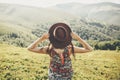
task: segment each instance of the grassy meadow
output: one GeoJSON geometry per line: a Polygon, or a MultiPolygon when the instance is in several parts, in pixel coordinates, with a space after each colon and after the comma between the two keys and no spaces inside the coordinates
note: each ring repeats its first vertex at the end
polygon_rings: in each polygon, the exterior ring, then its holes
{"type": "MultiPolygon", "coordinates": [[[[10,45],[2,44],[0,44],[0,80],[47,80],[48,70],[49,65],[49,61],[50,59],[48,55],[42,54],[33,53],[26,50],[28,49],[24,48],[16,47],[10,45]]],[[[120,80],[120,52],[114,51],[109,51],[96,50],[98,51],[94,51],[84,54],[76,54],[76,60],[74,60],[72,56],[71,56],[73,64],[74,73],[73,80],[120,80]]]]}

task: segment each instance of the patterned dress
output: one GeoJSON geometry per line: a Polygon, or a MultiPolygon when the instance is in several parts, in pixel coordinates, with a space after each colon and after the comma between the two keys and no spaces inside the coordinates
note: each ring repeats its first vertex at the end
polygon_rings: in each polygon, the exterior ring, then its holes
{"type": "Polygon", "coordinates": [[[69,53],[68,48],[65,48],[63,52],[64,53],[59,54],[53,49],[51,49],[51,53],[49,54],[51,58],[52,57],[50,61],[50,63],[48,75],[48,79],[51,80],[72,80],[73,70],[72,69],[72,65],[69,53]]]}

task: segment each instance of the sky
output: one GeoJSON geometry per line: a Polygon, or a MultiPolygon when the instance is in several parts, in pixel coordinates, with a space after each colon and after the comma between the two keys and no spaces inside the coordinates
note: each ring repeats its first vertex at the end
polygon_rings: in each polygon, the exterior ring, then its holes
{"type": "Polygon", "coordinates": [[[93,3],[106,2],[111,2],[120,4],[120,0],[0,0],[0,3],[4,3],[17,4],[27,5],[31,6],[42,7],[47,7],[52,6],[58,4],[72,2],[77,2],[87,4],[93,3]]]}

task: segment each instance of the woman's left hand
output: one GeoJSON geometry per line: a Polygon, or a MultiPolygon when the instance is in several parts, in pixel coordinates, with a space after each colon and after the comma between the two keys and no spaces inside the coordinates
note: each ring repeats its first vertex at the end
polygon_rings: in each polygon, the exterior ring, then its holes
{"type": "Polygon", "coordinates": [[[41,38],[42,38],[42,40],[48,39],[49,37],[49,33],[44,33],[41,38]]]}

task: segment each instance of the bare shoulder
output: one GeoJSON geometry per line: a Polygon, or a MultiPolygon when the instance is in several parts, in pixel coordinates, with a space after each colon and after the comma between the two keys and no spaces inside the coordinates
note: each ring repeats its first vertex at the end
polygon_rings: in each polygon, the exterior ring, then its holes
{"type": "Polygon", "coordinates": [[[39,52],[43,53],[47,53],[48,46],[44,46],[46,47],[40,47],[39,52]]]}

